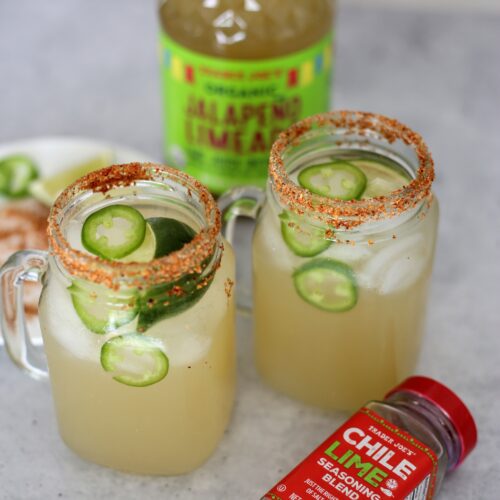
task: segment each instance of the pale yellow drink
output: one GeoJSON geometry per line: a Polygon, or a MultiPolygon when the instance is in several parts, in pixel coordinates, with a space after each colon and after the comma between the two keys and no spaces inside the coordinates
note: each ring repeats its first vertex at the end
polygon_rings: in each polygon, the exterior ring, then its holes
{"type": "MultiPolygon", "coordinates": [[[[147,474],[180,474],[195,469],[211,455],[222,435],[230,416],[234,394],[235,376],[233,298],[226,295],[226,280],[234,278],[234,257],[230,246],[226,243],[222,265],[209,289],[199,302],[183,313],[155,324],[146,334],[161,341],[170,363],[168,375],[159,383],[146,387],[132,387],[117,383],[102,367],[99,360],[102,345],[113,333],[102,337],[86,330],[74,310],[64,280],[53,278],[44,292],[40,306],[40,317],[61,436],[68,445],[88,460],[121,470],[147,474]]],[[[120,333],[134,329],[132,324],[121,327],[120,333]]]]}
{"type": "MultiPolygon", "coordinates": [[[[301,256],[292,251],[283,232],[283,208],[277,201],[275,194],[269,189],[267,203],[258,221],[253,243],[254,275],[255,349],[257,367],[264,380],[277,389],[295,398],[324,408],[351,409],[365,400],[383,395],[384,391],[414,371],[424,330],[425,311],[433,257],[438,208],[434,199],[410,211],[385,221],[367,223],[351,230],[338,230],[331,236],[332,242],[315,256],[301,256]],[[347,291],[340,290],[340,300],[354,292],[357,296],[340,311],[325,310],[305,300],[297,290],[296,270],[318,261],[320,266],[340,266],[340,270],[348,273],[353,284],[347,291]]],[[[410,182],[409,173],[381,157],[377,166],[377,156],[368,156],[370,162],[361,161],[367,156],[361,150],[340,156],[358,166],[367,176],[367,184],[363,198],[385,195],[410,182]]],[[[297,237],[303,242],[314,236],[306,222],[309,218],[284,219],[302,221],[288,236],[297,237]]],[[[319,160],[310,159],[289,175],[296,182],[301,168],[338,159],[333,155],[319,160]]],[[[324,283],[311,283],[310,295],[324,294],[328,302],[328,274],[324,283]]]]}

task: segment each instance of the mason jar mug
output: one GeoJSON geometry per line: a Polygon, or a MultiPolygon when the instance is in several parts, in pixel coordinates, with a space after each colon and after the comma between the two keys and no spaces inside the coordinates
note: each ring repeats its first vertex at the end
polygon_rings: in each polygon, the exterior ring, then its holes
{"type": "Polygon", "coordinates": [[[194,469],[208,458],[220,440],[230,417],[235,387],[234,312],[232,292],[234,264],[232,248],[220,235],[220,214],[211,195],[199,182],[174,169],[157,165],[137,163],[113,166],[88,175],[65,190],[52,208],[49,220],[49,252],[27,251],[15,253],[1,269],[2,328],[8,353],[20,367],[37,378],[46,376],[27,338],[22,310],[22,283],[40,279],[44,285],[39,305],[40,323],[60,433],[67,445],[82,457],[99,464],[129,472],[147,474],[180,474],[194,469]]]}
{"type": "MultiPolygon", "coordinates": [[[[438,207],[431,190],[434,173],[432,157],[421,137],[400,122],[378,115],[358,112],[338,111],[312,117],[298,123],[281,134],[271,150],[266,200],[259,213],[253,240],[253,306],[255,329],[255,361],[261,377],[274,388],[301,401],[329,409],[353,409],[369,398],[380,397],[415,370],[424,331],[426,306],[436,238],[438,207]]],[[[229,194],[223,204],[250,196],[245,190],[229,194]]],[[[249,193],[255,202],[260,202],[254,193],[249,193]]]]}

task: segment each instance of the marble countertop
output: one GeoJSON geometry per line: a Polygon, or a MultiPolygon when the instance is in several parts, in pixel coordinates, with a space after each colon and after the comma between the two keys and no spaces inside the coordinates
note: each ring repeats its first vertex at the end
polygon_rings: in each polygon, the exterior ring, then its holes
{"type": "MultiPolygon", "coordinates": [[[[446,479],[439,499],[494,499],[499,497],[500,401],[500,224],[500,136],[500,13],[461,9],[454,12],[353,6],[343,2],[338,19],[335,107],[377,111],[400,119],[422,133],[433,151],[437,167],[436,192],[441,202],[441,222],[428,321],[428,331],[419,371],[449,384],[470,406],[478,422],[480,444],[461,469],[446,479]]],[[[156,49],[155,0],[106,2],[84,0],[40,2],[0,2],[0,142],[43,135],[73,135],[95,137],[136,148],[161,159],[161,120],[156,49]]],[[[238,319],[239,383],[233,419],[216,453],[202,468],[185,477],[151,478],[121,474],[82,461],[66,448],[58,436],[49,385],[30,380],[10,363],[0,347],[0,499],[5,500],[178,498],[183,499],[256,499],[342,421],[346,415],[318,411],[279,396],[260,383],[251,361],[251,318],[238,319]]],[[[246,251],[250,230],[239,233],[238,251],[241,260],[249,261],[246,251]]]]}

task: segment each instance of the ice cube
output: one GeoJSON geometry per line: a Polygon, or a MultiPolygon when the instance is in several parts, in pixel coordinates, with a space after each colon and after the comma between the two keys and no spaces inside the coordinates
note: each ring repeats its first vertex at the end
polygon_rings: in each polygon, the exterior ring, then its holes
{"type": "Polygon", "coordinates": [[[212,342],[228,328],[228,306],[227,297],[224,291],[224,284],[229,272],[234,264],[232,253],[226,252],[222,259],[221,266],[214,279],[203,297],[193,306],[181,313],[164,319],[152,325],[147,331],[147,335],[155,338],[162,342],[171,367],[178,366],[189,366],[206,357],[212,346],[212,342]]]}
{"type": "Polygon", "coordinates": [[[169,359],[170,366],[185,366],[194,364],[205,356],[209,350],[211,343],[211,338],[206,335],[185,331],[181,329],[172,330],[163,338],[164,350],[169,359]]]}
{"type": "Polygon", "coordinates": [[[298,259],[288,247],[283,238],[281,230],[281,221],[277,213],[270,208],[261,214],[258,227],[254,236],[254,240],[258,245],[256,251],[261,253],[264,257],[265,261],[275,266],[288,272],[296,266],[298,259]]]}
{"type": "Polygon", "coordinates": [[[424,269],[427,258],[427,249],[423,234],[418,233],[410,236],[388,242],[385,247],[377,252],[375,246],[373,258],[369,259],[359,274],[358,279],[361,286],[377,289],[382,294],[390,294],[404,289],[408,287],[416,281],[424,269]]]}
{"type": "Polygon", "coordinates": [[[71,301],[70,293],[67,289],[68,283],[63,283],[61,279],[53,277],[46,288],[42,297],[43,303],[39,313],[42,330],[52,337],[69,353],[78,358],[86,360],[99,361],[100,357],[100,350],[105,336],[95,334],[87,330],[82,323],[75,310],[71,301]]]}
{"type": "Polygon", "coordinates": [[[333,242],[324,255],[345,263],[348,264],[354,264],[367,258],[372,254],[372,249],[367,244],[363,243],[349,244],[351,243],[337,243],[333,242]]]}

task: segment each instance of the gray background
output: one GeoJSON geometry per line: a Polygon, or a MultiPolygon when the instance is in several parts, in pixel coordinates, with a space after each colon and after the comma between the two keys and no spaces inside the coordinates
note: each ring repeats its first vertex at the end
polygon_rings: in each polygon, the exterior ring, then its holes
{"type": "MultiPolygon", "coordinates": [[[[498,9],[461,9],[397,8],[394,4],[376,8],[367,2],[342,3],[338,20],[335,107],[377,111],[400,119],[425,135],[437,164],[436,192],[441,202],[442,213],[426,340],[419,371],[442,380],[456,390],[470,406],[478,421],[480,445],[461,469],[446,479],[440,499],[497,499],[500,494],[499,428],[500,402],[500,286],[500,136],[500,14],[498,9]]],[[[161,120],[157,62],[155,0],[0,0],[0,142],[43,135],[74,135],[94,137],[141,149],[153,157],[161,158],[161,120]]],[[[81,461],[64,446],[58,437],[48,384],[35,383],[17,370],[0,350],[0,499],[135,499],[139,498],[222,499],[256,499],[342,421],[346,415],[326,413],[300,405],[270,391],[259,382],[251,362],[251,319],[238,319],[239,387],[233,420],[217,452],[206,465],[189,476],[173,478],[146,478],[121,474],[81,461]]],[[[247,260],[240,245],[240,258],[247,260]]]]}

